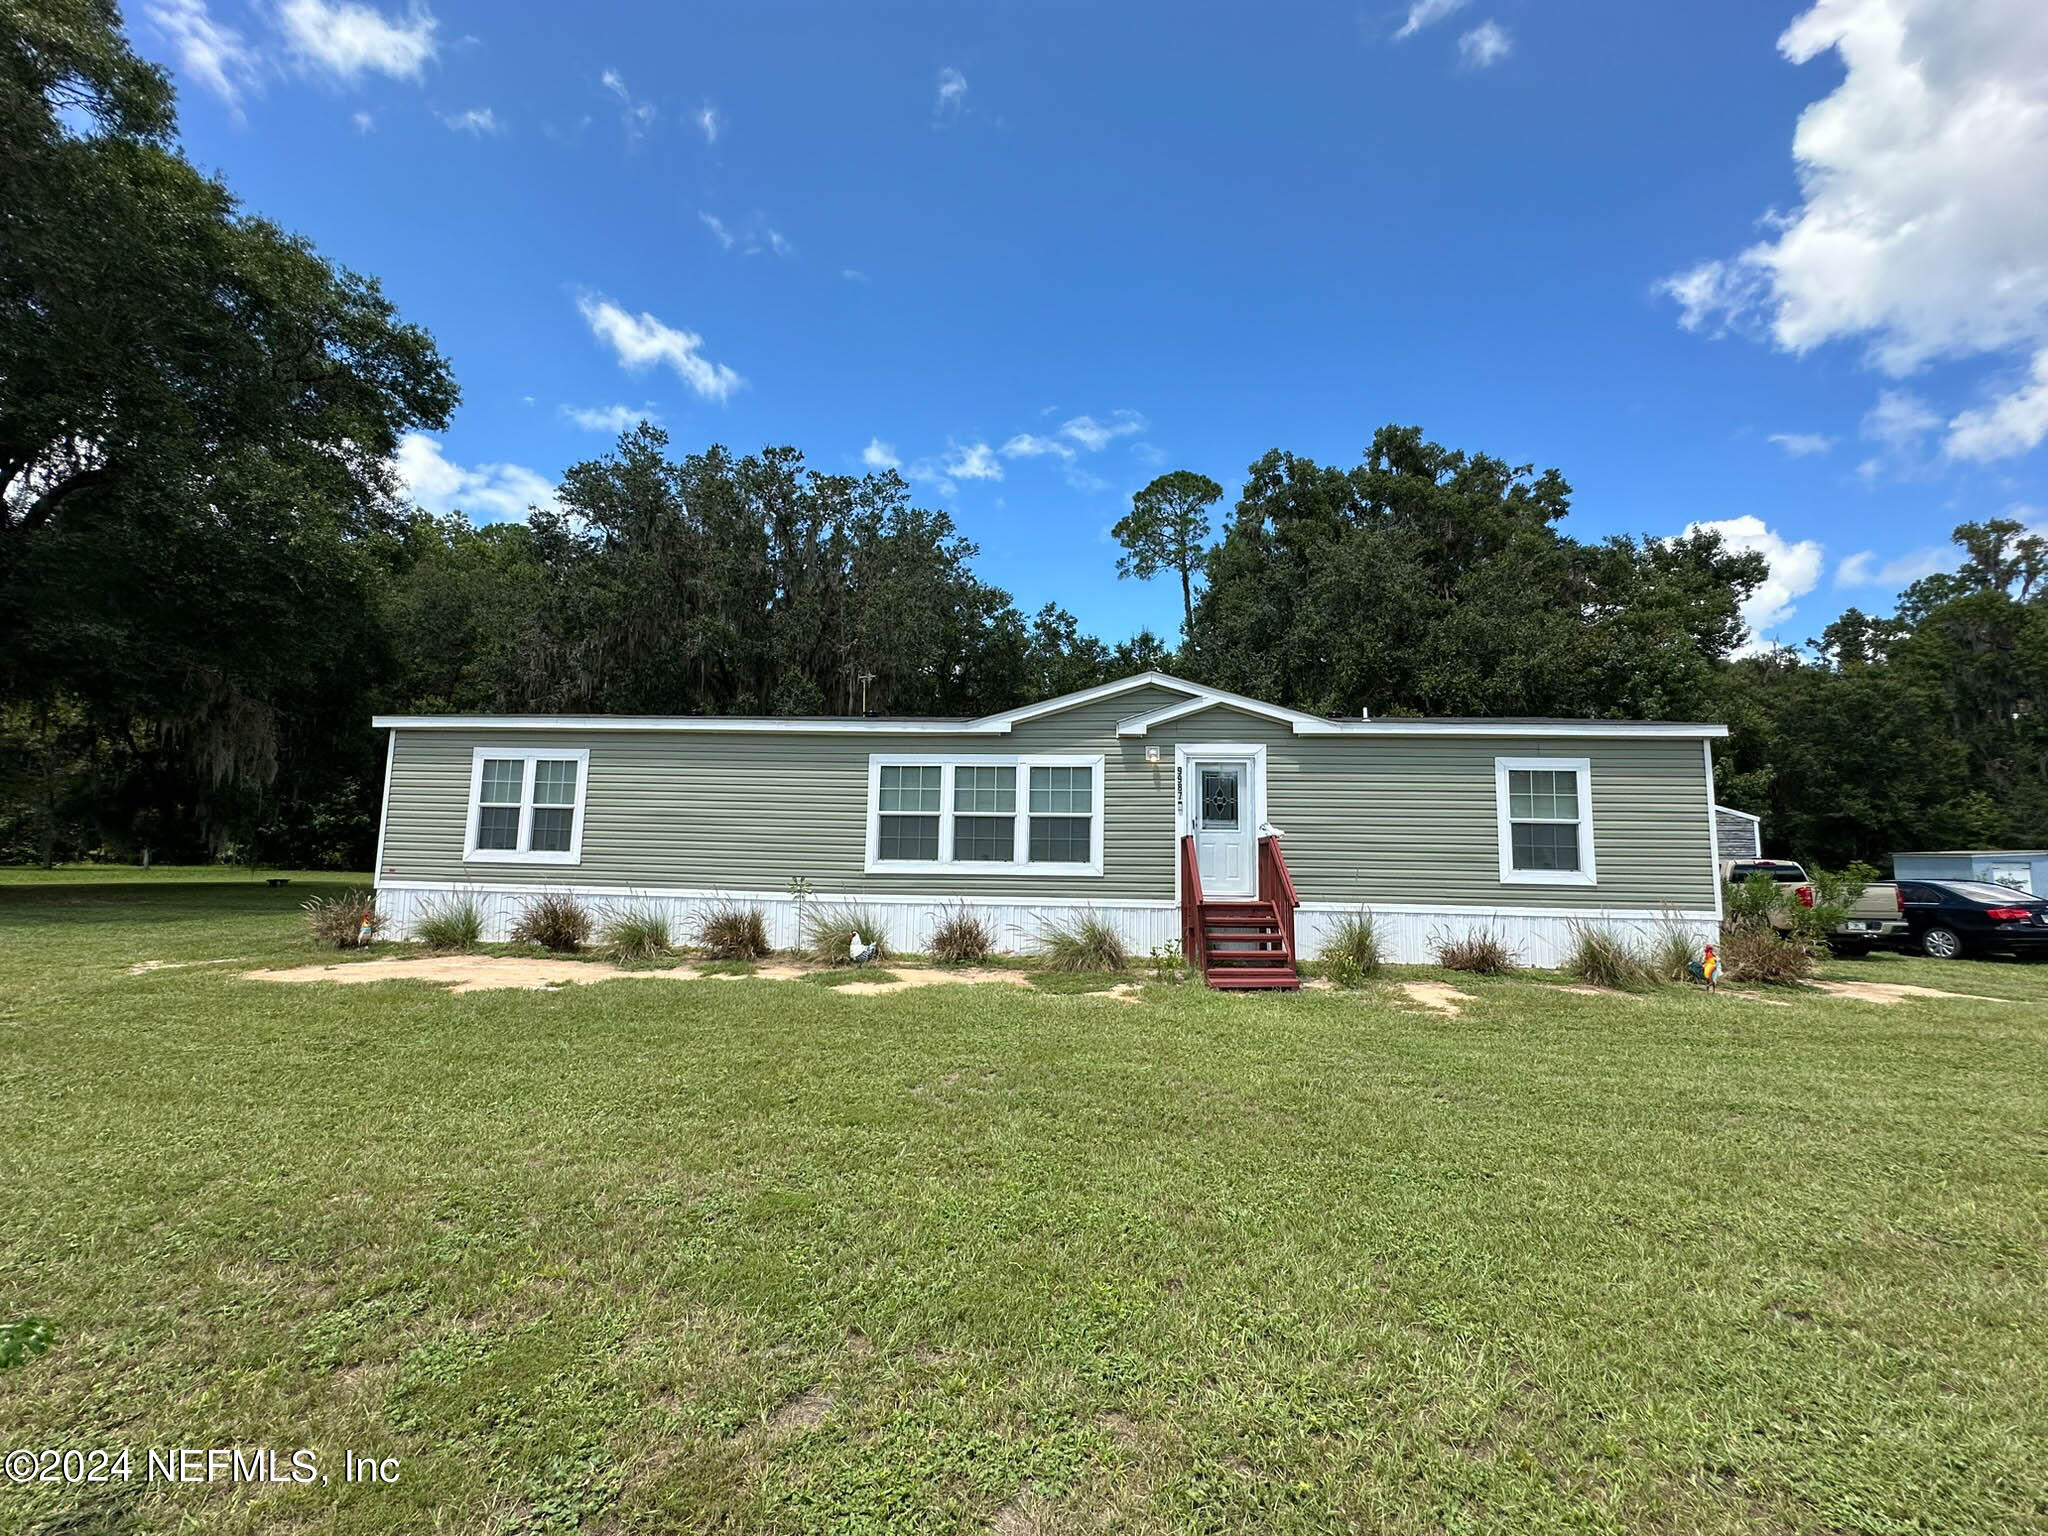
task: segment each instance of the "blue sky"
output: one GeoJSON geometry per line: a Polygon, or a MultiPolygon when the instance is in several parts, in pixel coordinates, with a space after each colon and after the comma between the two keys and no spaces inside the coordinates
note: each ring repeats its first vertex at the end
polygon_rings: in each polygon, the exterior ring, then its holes
{"type": "Polygon", "coordinates": [[[979,569],[1029,608],[1057,600],[1106,637],[1177,628],[1177,588],[1117,581],[1107,528],[1162,468],[1197,468],[1235,490],[1246,465],[1272,446],[1348,465],[1384,422],[1418,423],[1443,443],[1562,469],[1577,493],[1569,531],[1582,538],[1718,523],[1773,558],[1773,584],[1752,610],[1760,636],[1799,642],[1851,601],[1871,609],[1936,562],[1953,523],[2002,514],[2048,522],[2048,9],[2031,0],[1671,0],[1424,0],[1367,6],[559,5],[257,0],[128,0],[131,35],[178,80],[186,150],[258,210],[384,283],[404,314],[438,336],[465,395],[447,434],[409,443],[401,464],[423,503],[489,520],[518,512],[643,410],[661,419],[678,449],[792,443],[825,471],[893,461],[983,549],[979,569]]]}

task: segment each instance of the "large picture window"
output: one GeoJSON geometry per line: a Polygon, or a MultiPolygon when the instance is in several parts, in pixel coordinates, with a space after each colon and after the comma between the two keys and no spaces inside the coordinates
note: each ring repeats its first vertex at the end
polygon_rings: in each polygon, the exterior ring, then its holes
{"type": "Polygon", "coordinates": [[[871,758],[868,870],[877,872],[904,871],[1046,875],[1101,873],[1102,757],[932,755],[878,755],[871,758]]]}
{"type": "Polygon", "coordinates": [[[536,750],[507,748],[479,748],[474,752],[470,819],[465,859],[478,862],[579,863],[588,760],[587,750],[536,750]]]}
{"type": "Polygon", "coordinates": [[[1518,884],[1596,884],[1589,761],[1584,759],[1542,758],[1500,758],[1496,763],[1501,881],[1518,884]]]}

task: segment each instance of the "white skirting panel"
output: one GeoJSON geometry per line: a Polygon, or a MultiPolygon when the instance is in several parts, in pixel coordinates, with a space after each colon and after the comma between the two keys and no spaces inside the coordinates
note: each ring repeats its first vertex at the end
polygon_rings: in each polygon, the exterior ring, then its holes
{"type": "MultiPolygon", "coordinates": [[[[1541,908],[1532,906],[1472,907],[1309,903],[1296,913],[1297,940],[1304,958],[1314,958],[1331,928],[1344,917],[1368,909],[1374,918],[1385,958],[1393,964],[1428,964],[1439,941],[1487,931],[1499,937],[1526,967],[1553,968],[1563,963],[1579,926],[1600,927],[1648,944],[1676,926],[1701,943],[1713,941],[1720,919],[1713,912],[1541,908]]],[[[482,910],[485,941],[503,942],[527,901],[546,892],[573,894],[601,918],[610,911],[656,909],[666,915],[677,944],[691,943],[700,919],[723,906],[758,906],[763,912],[770,941],[777,948],[794,948],[800,941],[800,903],[785,893],[578,886],[570,884],[384,881],[376,894],[391,937],[409,937],[420,914],[438,904],[470,896],[482,910]]],[[[1176,903],[1155,901],[1095,902],[1040,898],[934,897],[816,893],[806,899],[811,908],[861,907],[879,919],[887,947],[907,953],[927,950],[933,930],[956,908],[965,907],[990,926],[1003,953],[1030,953],[1046,922],[1067,923],[1091,913],[1113,924],[1134,958],[1179,939],[1180,917],[1176,903]]]]}
{"type": "Polygon", "coordinates": [[[1604,929],[1646,946],[1674,928],[1688,933],[1698,945],[1715,941],[1721,920],[1715,913],[1694,911],[1611,911],[1521,907],[1475,908],[1429,907],[1403,904],[1367,907],[1318,903],[1303,906],[1297,914],[1297,942],[1305,956],[1314,957],[1330,930],[1344,918],[1368,909],[1373,918],[1385,960],[1398,964],[1432,964],[1437,946],[1442,940],[1488,933],[1500,938],[1522,967],[1557,969],[1568,956],[1579,927],[1604,929]]]}
{"type": "MultiPolygon", "coordinates": [[[[655,909],[666,914],[675,944],[692,943],[700,920],[724,906],[760,907],[772,946],[792,949],[802,941],[799,903],[786,893],[689,891],[661,888],[588,887],[547,883],[507,884],[404,882],[380,882],[376,897],[391,937],[408,937],[420,914],[439,903],[473,896],[482,912],[486,942],[503,942],[526,902],[543,893],[573,893],[601,922],[608,911],[655,909]]],[[[812,893],[803,904],[814,910],[860,908],[877,918],[887,947],[902,952],[926,952],[932,932],[953,911],[964,906],[991,928],[1001,952],[1017,954],[1034,951],[1041,927],[1049,920],[1068,922],[1089,912],[1111,922],[1134,958],[1179,938],[1179,915],[1173,903],[905,896],[812,893]]]]}

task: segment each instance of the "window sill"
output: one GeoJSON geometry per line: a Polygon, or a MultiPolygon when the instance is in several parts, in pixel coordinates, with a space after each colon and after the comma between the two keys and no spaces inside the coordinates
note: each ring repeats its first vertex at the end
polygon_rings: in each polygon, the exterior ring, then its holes
{"type": "Polygon", "coordinates": [[[1077,863],[957,861],[953,862],[867,859],[863,871],[870,874],[916,874],[1016,878],[1100,878],[1104,872],[1099,864],[1077,863]]]}
{"type": "Polygon", "coordinates": [[[1553,871],[1501,870],[1500,883],[1516,885],[1594,887],[1598,883],[1594,874],[1583,871],[1553,871]]]}
{"type": "Polygon", "coordinates": [[[470,850],[463,855],[465,863],[493,863],[549,865],[580,865],[580,850],[561,852],[529,852],[514,850],[470,850]]]}

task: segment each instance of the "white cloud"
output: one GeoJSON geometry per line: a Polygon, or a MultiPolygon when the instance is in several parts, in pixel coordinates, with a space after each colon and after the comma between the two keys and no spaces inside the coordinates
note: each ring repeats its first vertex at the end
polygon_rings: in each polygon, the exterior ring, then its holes
{"type": "Polygon", "coordinates": [[[2028,452],[2048,434],[2048,199],[2021,190],[2048,185],[2048,7],[2035,0],[1816,0],[1778,38],[1779,52],[1798,65],[1834,50],[1846,72],[1837,88],[1803,112],[1792,142],[1802,199],[1794,212],[1768,216],[1769,235],[1734,257],[1700,264],[1660,285],[1680,305],[1680,323],[1697,330],[1710,320],[1761,325],[1777,347],[1799,356],[1829,342],[1861,340],[1870,366],[1899,379],[1936,360],[2019,355],[2032,360],[2032,378],[1989,405],[1962,411],[1947,422],[1946,452],[1952,458],[1987,460],[2028,452]]]}
{"type": "Polygon", "coordinates": [[[637,142],[658,117],[658,109],[652,101],[636,100],[632,95],[621,73],[615,68],[608,68],[600,75],[600,84],[621,102],[621,121],[629,144],[637,142]]]}
{"type": "Polygon", "coordinates": [[[359,134],[367,134],[375,129],[375,119],[369,111],[356,111],[352,116],[352,121],[359,134]]]}
{"type": "Polygon", "coordinates": [[[977,480],[1002,480],[1004,471],[994,452],[986,442],[977,441],[964,447],[949,443],[949,451],[941,466],[950,478],[977,480]]]}
{"type": "Polygon", "coordinates": [[[1901,554],[1881,564],[1875,551],[1860,551],[1844,559],[1838,566],[1834,583],[1838,588],[1871,587],[1897,590],[1941,570],[1954,568],[1957,555],[1953,546],[1928,546],[1901,554]]]}
{"type": "Polygon", "coordinates": [[[863,283],[868,283],[870,279],[867,274],[857,269],[848,267],[840,269],[842,278],[848,281],[863,283]]]}
{"type": "Polygon", "coordinates": [[[212,19],[204,0],[160,0],[145,7],[145,14],[176,51],[180,70],[232,106],[238,104],[245,90],[260,89],[260,57],[237,29],[212,19]]]}
{"type": "Polygon", "coordinates": [[[698,216],[719,242],[722,248],[729,250],[734,246],[736,238],[721,219],[707,212],[700,211],[698,216]]]}
{"type": "Polygon", "coordinates": [[[934,110],[936,115],[957,114],[964,110],[969,85],[963,73],[956,68],[948,66],[940,69],[937,79],[937,92],[934,110]]]}
{"type": "Polygon", "coordinates": [[[1944,451],[1951,457],[1982,462],[2024,454],[2048,436],[2048,346],[2034,356],[2030,381],[1987,406],[1963,411],[1950,421],[1944,451]]]}
{"type": "Polygon", "coordinates": [[[794,247],[783,235],[771,227],[766,230],[766,238],[770,249],[778,256],[787,256],[793,253],[794,247]]]}
{"type": "Polygon", "coordinates": [[[693,115],[693,119],[704,137],[707,145],[715,144],[724,130],[725,120],[722,115],[714,105],[707,101],[693,115]]]}
{"type": "Polygon", "coordinates": [[[1075,449],[1056,438],[1021,432],[1003,443],[1000,451],[1004,457],[1012,459],[1045,456],[1055,456],[1069,461],[1075,457],[1075,449]]]}
{"type": "Polygon", "coordinates": [[[1768,441],[1782,449],[1788,456],[1797,458],[1824,454],[1830,451],[1834,445],[1834,439],[1817,433],[1776,433],[1769,436],[1768,441]]]}
{"type": "Polygon", "coordinates": [[[1507,30],[1491,19],[1461,35],[1458,42],[1460,61],[1467,68],[1484,69],[1509,56],[1512,51],[1512,39],[1507,30]]]}
{"type": "Polygon", "coordinates": [[[861,454],[862,462],[868,469],[875,471],[893,470],[901,467],[901,461],[893,445],[873,437],[861,454]]]}
{"type": "Polygon", "coordinates": [[[659,426],[662,416],[649,404],[637,408],[622,404],[604,406],[576,407],[564,404],[561,409],[564,416],[576,425],[587,430],[620,433],[636,426],[644,419],[659,426]]]}
{"type": "Polygon", "coordinates": [[[437,56],[437,19],[422,6],[415,5],[402,22],[353,0],[282,0],[275,17],[288,49],[303,67],[321,70],[349,83],[370,72],[398,79],[420,80],[425,65],[437,56]]]}
{"type": "Polygon", "coordinates": [[[503,130],[503,126],[489,107],[471,109],[458,113],[441,113],[442,122],[452,131],[467,133],[474,137],[500,134],[503,130]]]}
{"type": "Polygon", "coordinates": [[[1059,429],[1061,435],[1072,440],[1091,452],[1099,451],[1114,439],[1143,431],[1147,425],[1145,418],[1134,411],[1119,410],[1112,413],[1108,422],[1099,422],[1089,415],[1076,416],[1063,423],[1059,429]]]}
{"type": "Polygon", "coordinates": [[[1405,39],[1461,10],[1470,0],[1414,0],[1403,24],[1393,35],[1396,40],[1405,39]]]}
{"type": "Polygon", "coordinates": [[[702,336],[666,325],[649,313],[631,314],[601,294],[580,294],[577,306],[596,337],[611,347],[622,366],[635,371],[659,364],[670,366],[698,396],[723,402],[746,381],[726,364],[712,362],[701,355],[702,336]]]}
{"type": "Polygon", "coordinates": [[[424,509],[439,514],[460,510],[480,521],[524,518],[530,506],[555,507],[555,485],[547,478],[524,466],[504,463],[487,463],[464,467],[447,458],[438,439],[417,431],[403,436],[390,466],[406,494],[424,509]]]}
{"type": "Polygon", "coordinates": [[[1139,462],[1150,467],[1158,467],[1166,462],[1167,456],[1164,450],[1149,442],[1140,441],[1132,444],[1130,451],[1132,456],[1139,462]]]}
{"type": "Polygon", "coordinates": [[[1743,649],[1744,655],[1771,648],[1763,639],[1765,633],[1793,617],[1797,600],[1816,588],[1823,566],[1823,546],[1812,540],[1789,542],[1752,514],[1723,520],[1689,523],[1684,531],[1687,536],[1701,532],[1719,533],[1729,550],[1762,553],[1769,565],[1769,575],[1742,606],[1742,615],[1752,638],[1743,649]]]}

